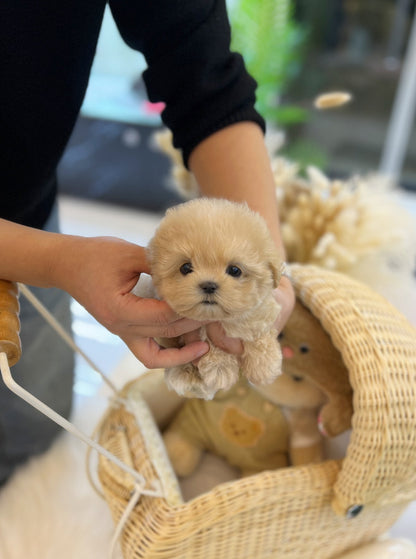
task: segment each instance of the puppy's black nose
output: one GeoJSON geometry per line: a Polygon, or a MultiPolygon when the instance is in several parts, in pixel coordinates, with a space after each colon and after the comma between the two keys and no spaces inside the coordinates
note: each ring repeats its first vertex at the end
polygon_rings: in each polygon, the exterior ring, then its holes
{"type": "Polygon", "coordinates": [[[212,281],[207,281],[200,283],[199,286],[204,293],[210,294],[214,293],[217,289],[218,288],[218,284],[212,281]]]}

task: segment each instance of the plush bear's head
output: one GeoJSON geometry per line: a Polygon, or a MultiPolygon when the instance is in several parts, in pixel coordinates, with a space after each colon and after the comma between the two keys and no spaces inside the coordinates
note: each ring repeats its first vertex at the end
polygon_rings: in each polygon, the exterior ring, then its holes
{"type": "Polygon", "coordinates": [[[320,418],[322,429],[328,436],[334,436],[350,428],[352,412],[352,389],[349,382],[348,373],[340,353],[333,344],[330,337],[316,318],[298,299],[293,312],[279,338],[283,356],[282,374],[270,385],[256,387],[266,398],[277,404],[291,407],[312,408],[323,406],[321,411],[320,418]]]}

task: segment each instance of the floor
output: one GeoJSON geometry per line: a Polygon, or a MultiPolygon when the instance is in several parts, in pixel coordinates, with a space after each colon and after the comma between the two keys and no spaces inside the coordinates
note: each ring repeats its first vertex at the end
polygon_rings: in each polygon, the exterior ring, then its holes
{"type": "MultiPolygon", "coordinates": [[[[150,238],[161,216],[157,214],[66,197],[61,197],[60,202],[60,210],[63,232],[88,236],[97,235],[115,235],[144,246],[150,238]]],[[[74,318],[74,329],[77,342],[101,370],[104,374],[111,375],[111,372],[126,355],[126,349],[117,337],[108,332],[89,316],[81,306],[74,302],[73,306],[74,318]]],[[[77,364],[75,391],[77,406],[81,407],[86,400],[90,401],[101,385],[101,378],[94,372],[80,359],[77,364]]],[[[392,535],[396,537],[408,538],[416,544],[416,536],[414,528],[416,524],[416,501],[410,507],[391,531],[392,535]]],[[[416,218],[416,195],[403,192],[403,203],[416,218]]]]}

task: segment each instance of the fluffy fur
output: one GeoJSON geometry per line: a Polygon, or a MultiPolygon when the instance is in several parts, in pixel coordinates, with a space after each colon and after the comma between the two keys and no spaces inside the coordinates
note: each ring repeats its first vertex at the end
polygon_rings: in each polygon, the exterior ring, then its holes
{"type": "Polygon", "coordinates": [[[154,138],[156,146],[169,157],[172,164],[171,173],[168,182],[168,186],[178,191],[185,200],[191,199],[197,197],[199,192],[199,188],[194,175],[187,170],[183,163],[183,158],[180,150],[174,148],[172,141],[172,134],[170,130],[165,130],[155,133],[154,138]]]}
{"type": "MultiPolygon", "coordinates": [[[[273,296],[273,290],[278,285],[282,263],[263,219],[245,205],[224,200],[203,198],[190,201],[170,209],[158,228],[148,247],[148,255],[154,287],[158,296],[169,304],[179,315],[203,322],[217,321],[221,323],[227,335],[240,338],[244,341],[244,353],[241,357],[241,369],[246,378],[256,384],[272,382],[281,371],[281,354],[276,331],[273,326],[280,309],[273,296]]],[[[166,380],[169,387],[182,395],[189,395],[211,399],[217,390],[230,388],[238,379],[240,366],[236,357],[210,344],[210,352],[200,360],[197,367],[192,364],[166,369],[166,380]]],[[[180,346],[183,342],[181,338],[159,340],[164,347],[180,346]]],[[[207,339],[205,329],[202,327],[202,338],[207,339]]]]}
{"type": "MultiPolygon", "coordinates": [[[[416,223],[413,215],[403,205],[404,192],[398,190],[392,182],[377,174],[362,176],[357,175],[345,180],[331,180],[315,167],[308,168],[306,176],[302,176],[298,164],[272,154],[271,161],[275,179],[277,204],[279,209],[282,237],[289,262],[313,263],[328,269],[338,270],[365,283],[384,296],[413,322],[415,321],[416,295],[415,263],[416,259],[416,223]]],[[[192,174],[184,167],[180,152],[173,147],[170,132],[163,132],[158,137],[159,148],[172,160],[171,181],[178,192],[187,199],[198,196],[198,187],[192,174]]],[[[276,153],[284,143],[280,136],[268,136],[270,154],[276,153]]]]}
{"type": "Polygon", "coordinates": [[[393,261],[404,273],[414,266],[416,228],[411,215],[400,206],[394,186],[385,178],[375,175],[363,177],[355,176],[347,180],[331,180],[319,170],[313,167],[308,168],[306,178],[300,177],[298,166],[282,158],[274,158],[273,164],[276,186],[276,194],[282,227],[282,235],[289,261],[315,264],[328,269],[338,270],[350,275],[351,268],[364,262],[373,255],[378,255],[380,259],[393,261]]]}
{"type": "MultiPolygon", "coordinates": [[[[76,558],[100,559],[107,557],[114,531],[114,525],[107,503],[96,494],[93,490],[86,474],[86,445],[68,433],[62,433],[49,450],[42,455],[33,457],[30,461],[19,468],[10,480],[0,491],[0,559],[7,559],[71,559],[76,558]]],[[[86,400],[72,418],[72,422],[85,433],[89,433],[106,409],[109,395],[105,388],[100,393],[86,400]]],[[[122,381],[128,375],[123,368],[118,373],[117,381],[122,381]]],[[[118,546],[113,559],[123,559],[118,546]]],[[[137,359],[134,371],[137,377],[137,359]]],[[[96,468],[95,459],[92,466],[96,468]]]]}

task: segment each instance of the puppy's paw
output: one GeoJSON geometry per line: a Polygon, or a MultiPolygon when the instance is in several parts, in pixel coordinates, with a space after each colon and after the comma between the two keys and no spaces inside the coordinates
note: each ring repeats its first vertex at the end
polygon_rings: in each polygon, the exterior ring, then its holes
{"type": "Polygon", "coordinates": [[[206,399],[212,399],[216,391],[207,386],[199,373],[198,368],[191,364],[170,368],[165,370],[165,381],[169,390],[175,391],[178,395],[186,397],[194,397],[206,399]]]}
{"type": "Polygon", "coordinates": [[[243,373],[249,382],[255,385],[262,385],[269,384],[273,383],[276,379],[281,373],[281,369],[274,367],[264,367],[258,364],[256,368],[247,367],[243,367],[243,373]]]}
{"type": "Polygon", "coordinates": [[[239,366],[237,358],[233,355],[221,351],[216,348],[215,349],[211,348],[210,352],[200,359],[198,366],[199,372],[206,386],[213,391],[214,395],[219,390],[228,390],[238,381],[239,375],[239,366]]]}
{"type": "Polygon", "coordinates": [[[282,356],[280,347],[276,340],[266,341],[264,339],[262,344],[254,342],[245,343],[245,351],[242,357],[242,368],[244,376],[253,384],[258,385],[271,383],[282,373],[282,356]]]}

